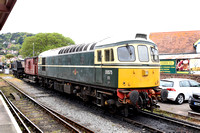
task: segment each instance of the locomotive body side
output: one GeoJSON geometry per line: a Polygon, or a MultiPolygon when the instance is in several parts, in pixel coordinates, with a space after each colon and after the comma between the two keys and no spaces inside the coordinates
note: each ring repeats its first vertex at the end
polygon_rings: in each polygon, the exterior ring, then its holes
{"type": "Polygon", "coordinates": [[[98,45],[94,48],[87,48],[88,45],[69,46],[64,48],[47,51],[39,55],[38,68],[38,73],[39,83],[43,86],[57,90],[61,92],[78,96],[85,101],[90,101],[99,106],[107,107],[113,111],[117,107],[123,109],[127,116],[129,109],[134,108],[143,109],[143,108],[151,110],[157,105],[157,99],[161,93],[157,91],[160,79],[160,67],[157,46],[152,42],[144,40],[130,40],[120,42],[98,45]]]}
{"type": "MultiPolygon", "coordinates": [[[[83,52],[79,52],[75,53],[52,56],[44,57],[39,57],[39,65],[38,69],[39,75],[40,76],[50,77],[62,80],[72,81],[85,84],[99,86],[114,88],[118,87],[117,86],[117,82],[118,78],[117,73],[117,68],[116,71],[112,76],[109,83],[107,82],[106,77],[101,73],[106,73],[106,68],[101,68],[99,71],[99,66],[95,66],[94,63],[94,51],[92,50],[93,51],[83,52]],[[43,64],[42,62],[43,59],[43,64]]],[[[114,69],[111,70],[115,71],[114,69]]]]}
{"type": "Polygon", "coordinates": [[[12,71],[14,76],[18,78],[22,78],[24,73],[24,69],[25,65],[24,64],[24,60],[15,60],[17,61],[13,62],[13,67],[12,71]]]}
{"type": "Polygon", "coordinates": [[[35,83],[38,81],[38,57],[32,57],[30,58],[26,58],[25,61],[25,66],[24,73],[25,71],[24,77],[23,75],[25,81],[27,81],[35,83]]]}

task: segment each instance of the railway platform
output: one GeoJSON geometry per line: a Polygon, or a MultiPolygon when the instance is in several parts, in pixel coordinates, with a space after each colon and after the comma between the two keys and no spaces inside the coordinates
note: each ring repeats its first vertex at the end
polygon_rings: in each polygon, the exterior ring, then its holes
{"type": "Polygon", "coordinates": [[[0,133],[20,133],[22,132],[15,119],[9,109],[4,100],[2,96],[0,94],[0,133]]]}

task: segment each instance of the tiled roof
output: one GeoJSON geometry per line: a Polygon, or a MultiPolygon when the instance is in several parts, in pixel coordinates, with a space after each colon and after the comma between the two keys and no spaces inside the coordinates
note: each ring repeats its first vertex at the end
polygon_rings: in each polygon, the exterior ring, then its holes
{"type": "Polygon", "coordinates": [[[151,33],[150,35],[150,39],[158,45],[160,55],[161,54],[171,54],[188,53],[196,53],[195,48],[193,46],[194,43],[200,39],[200,31],[182,31],[178,32],[165,32],[151,33]]]}

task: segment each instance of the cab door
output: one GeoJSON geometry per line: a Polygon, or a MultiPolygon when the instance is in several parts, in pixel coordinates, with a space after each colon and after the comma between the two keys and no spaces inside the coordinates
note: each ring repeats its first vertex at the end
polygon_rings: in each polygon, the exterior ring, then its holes
{"type": "Polygon", "coordinates": [[[101,84],[103,83],[102,70],[102,51],[101,50],[97,50],[96,52],[95,61],[95,82],[101,84]]]}

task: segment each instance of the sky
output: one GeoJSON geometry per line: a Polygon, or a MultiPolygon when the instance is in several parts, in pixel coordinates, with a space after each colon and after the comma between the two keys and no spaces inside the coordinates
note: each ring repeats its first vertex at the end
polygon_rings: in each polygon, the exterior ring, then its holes
{"type": "Polygon", "coordinates": [[[10,32],[12,33],[17,32],[27,32],[36,34],[39,33],[51,33],[56,32],[61,34],[74,40],[76,44],[85,43],[90,43],[95,41],[99,41],[105,38],[112,36],[130,36],[134,38],[135,33],[141,33],[162,32],[181,31],[200,30],[200,25],[199,18],[200,10],[199,6],[200,0],[17,0],[17,1],[3,28],[0,32],[0,34],[10,32]]]}

